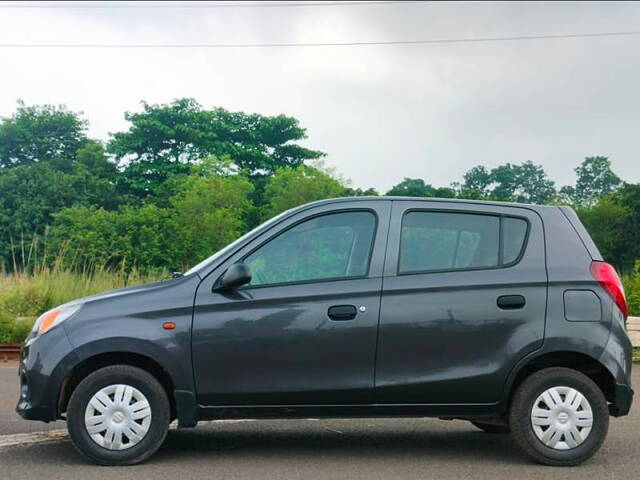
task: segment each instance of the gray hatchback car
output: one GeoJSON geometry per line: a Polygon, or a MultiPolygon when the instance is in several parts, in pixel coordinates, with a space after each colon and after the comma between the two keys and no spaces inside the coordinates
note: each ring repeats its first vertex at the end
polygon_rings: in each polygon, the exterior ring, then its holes
{"type": "Polygon", "coordinates": [[[251,418],[406,416],[467,420],[488,433],[512,433],[515,443],[534,460],[551,465],[575,465],[591,457],[605,440],[610,416],[627,415],[633,399],[630,377],[632,349],[626,332],[627,307],[619,276],[603,258],[573,211],[566,207],[434,199],[362,197],[320,201],[292,209],[260,226],[177,278],[79,299],[42,314],[24,345],[20,367],[21,389],[17,410],[24,418],[48,422],[65,418],[73,444],[89,461],[110,465],[136,464],[153,454],[162,444],[171,421],[177,419],[179,428],[194,427],[200,419],[251,418]]]}

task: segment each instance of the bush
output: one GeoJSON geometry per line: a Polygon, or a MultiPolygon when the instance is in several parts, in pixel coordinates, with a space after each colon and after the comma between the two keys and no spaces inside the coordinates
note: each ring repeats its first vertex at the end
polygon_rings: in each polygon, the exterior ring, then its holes
{"type": "Polygon", "coordinates": [[[635,316],[640,316],[640,260],[636,260],[634,270],[629,274],[623,275],[622,279],[628,304],[629,305],[630,315],[635,316]]]}
{"type": "Polygon", "coordinates": [[[31,329],[36,317],[24,317],[12,319],[2,312],[0,312],[0,343],[21,343],[26,337],[31,329]]]}

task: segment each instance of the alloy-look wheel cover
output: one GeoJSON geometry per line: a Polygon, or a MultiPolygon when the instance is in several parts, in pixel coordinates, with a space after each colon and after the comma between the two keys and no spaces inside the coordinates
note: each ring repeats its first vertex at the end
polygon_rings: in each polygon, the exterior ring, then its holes
{"type": "Polygon", "coordinates": [[[576,389],[565,386],[556,386],[548,389],[541,394],[533,404],[531,412],[531,425],[536,436],[544,445],[557,450],[567,450],[575,448],[584,442],[590,433],[593,425],[593,411],[587,399],[576,389]]]}
{"type": "Polygon", "coordinates": [[[106,386],[98,391],[90,400],[85,411],[85,426],[93,441],[100,446],[110,450],[124,450],[132,447],[141,441],[147,433],[151,425],[152,415],[150,404],[144,394],[132,386],[121,384],[106,386]]]}

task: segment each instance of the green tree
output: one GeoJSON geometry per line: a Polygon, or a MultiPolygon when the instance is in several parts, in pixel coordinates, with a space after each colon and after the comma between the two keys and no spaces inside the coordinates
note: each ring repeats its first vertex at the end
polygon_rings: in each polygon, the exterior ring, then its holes
{"type": "Polygon", "coordinates": [[[576,208],[578,215],[606,260],[612,263],[618,270],[627,272],[633,269],[635,261],[640,258],[640,184],[625,184],[616,192],[597,198],[593,204],[576,208]]]}
{"type": "MultiPolygon", "coordinates": [[[[108,179],[96,177],[86,166],[80,163],[72,165],[70,172],[63,172],[46,163],[38,163],[31,165],[23,165],[11,168],[5,171],[0,170],[0,255],[8,267],[12,265],[16,246],[17,242],[29,244],[35,239],[44,234],[47,226],[52,222],[54,213],[65,207],[94,205],[113,209],[118,203],[119,199],[115,192],[115,187],[108,179]]],[[[23,265],[23,257],[17,262],[23,265]]],[[[22,249],[18,252],[20,257],[22,249]]]]}
{"type": "Polygon", "coordinates": [[[251,208],[249,196],[254,187],[244,175],[221,176],[217,175],[201,176],[192,175],[185,181],[180,190],[170,201],[174,210],[174,221],[179,237],[177,267],[184,269],[209,256],[243,234],[247,229],[245,220],[251,208]]]}
{"type": "Polygon", "coordinates": [[[435,188],[431,185],[426,183],[421,179],[404,178],[402,182],[392,187],[386,194],[389,196],[399,196],[422,197],[430,197],[434,196],[435,188]]]}
{"type": "Polygon", "coordinates": [[[269,218],[291,208],[316,200],[344,196],[346,191],[345,187],[336,179],[316,168],[304,164],[297,168],[287,167],[276,170],[275,175],[270,179],[265,188],[264,195],[265,199],[264,218],[269,218]]]}
{"type": "Polygon", "coordinates": [[[0,119],[0,169],[32,164],[39,162],[50,162],[63,169],[74,159],[77,151],[87,140],[85,133],[87,122],[81,118],[81,114],[70,111],[64,106],[43,105],[39,106],[26,106],[23,101],[18,101],[18,108],[12,116],[0,119]]]}
{"type": "Polygon", "coordinates": [[[430,184],[426,184],[423,179],[418,179],[404,178],[404,180],[390,189],[385,195],[392,196],[427,197],[446,198],[454,198],[456,194],[455,190],[448,187],[434,187],[430,184]]]}
{"type": "Polygon", "coordinates": [[[489,171],[483,166],[475,166],[465,174],[463,182],[459,187],[459,196],[463,198],[490,199],[502,201],[513,201],[523,203],[544,204],[553,200],[556,196],[554,182],[550,180],[542,167],[528,161],[519,165],[508,163],[497,167],[489,171]]]}
{"type": "Polygon", "coordinates": [[[140,195],[145,195],[156,190],[160,184],[172,175],[183,175],[188,173],[191,165],[211,155],[219,157],[230,156],[238,169],[246,171],[251,178],[272,174],[278,168],[287,166],[294,167],[301,165],[305,160],[320,158],[324,153],[305,148],[294,142],[305,139],[307,134],[295,118],[280,115],[271,117],[258,114],[248,114],[241,112],[230,112],[222,108],[204,109],[193,99],[184,98],[165,104],[152,105],[142,102],[143,111],[139,113],[126,112],[125,117],[131,124],[128,131],[115,133],[108,145],[108,151],[116,156],[124,170],[122,179],[132,190],[140,195]]]}
{"type": "Polygon", "coordinates": [[[346,196],[354,197],[361,196],[379,196],[379,194],[375,188],[371,187],[367,189],[347,187],[344,194],[346,196]]]}
{"type": "Polygon", "coordinates": [[[244,174],[225,175],[215,165],[222,165],[214,159],[206,159],[192,174],[175,185],[176,192],[163,207],[149,202],[140,206],[125,205],[118,209],[110,211],[92,206],[66,208],[57,213],[49,235],[50,249],[54,254],[65,252],[63,256],[68,265],[79,267],[114,267],[137,268],[147,271],[158,269],[182,270],[205,258],[241,235],[246,229],[244,219],[250,206],[248,196],[253,187],[244,174]]]}
{"type": "MultiPolygon", "coordinates": [[[[17,109],[13,116],[0,120],[0,255],[6,264],[12,266],[15,255],[23,257],[23,247],[37,241],[53,218],[55,212],[65,207],[94,205],[112,209],[119,202],[114,184],[118,172],[114,163],[110,162],[99,142],[87,139],[85,132],[88,123],[78,113],[70,111],[65,107],[48,105],[28,106],[19,100],[17,109]]],[[[25,258],[18,258],[19,265],[26,264],[25,258]]]]}
{"type": "Polygon", "coordinates": [[[576,187],[566,186],[561,189],[561,194],[567,199],[576,204],[586,206],[592,204],[598,197],[606,195],[615,191],[622,185],[622,180],[611,170],[611,163],[608,157],[598,156],[593,157],[587,157],[575,170],[577,176],[576,187]]]}
{"type": "Polygon", "coordinates": [[[619,234],[621,238],[621,244],[628,246],[621,255],[619,262],[621,269],[628,271],[632,269],[636,260],[640,259],[640,184],[631,184],[625,183],[623,186],[611,195],[618,204],[626,208],[629,213],[626,224],[619,234]]]}
{"type": "Polygon", "coordinates": [[[465,198],[474,199],[481,199],[489,196],[490,192],[489,188],[493,181],[491,174],[484,166],[479,165],[472,168],[464,174],[462,183],[459,187],[459,195],[465,198]]]}
{"type": "Polygon", "coordinates": [[[593,206],[576,209],[579,217],[605,259],[619,269],[626,269],[629,265],[625,253],[629,248],[628,242],[622,234],[629,222],[629,209],[619,203],[612,196],[601,197],[593,206]]]}
{"type": "Polygon", "coordinates": [[[556,193],[553,181],[549,179],[542,166],[534,165],[530,160],[520,165],[516,165],[508,163],[491,170],[491,179],[494,186],[491,191],[490,196],[497,200],[514,201],[523,203],[544,204],[550,201],[555,197],[556,193]]]}
{"type": "Polygon", "coordinates": [[[94,140],[87,140],[77,151],[75,155],[75,162],[87,168],[94,177],[107,180],[114,183],[118,174],[117,165],[109,159],[102,143],[94,140]]]}

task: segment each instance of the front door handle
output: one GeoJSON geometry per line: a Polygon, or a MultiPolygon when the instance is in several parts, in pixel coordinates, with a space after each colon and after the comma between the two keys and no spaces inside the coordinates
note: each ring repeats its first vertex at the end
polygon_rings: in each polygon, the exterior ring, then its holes
{"type": "Polygon", "coordinates": [[[497,298],[497,306],[502,309],[506,310],[510,310],[521,309],[526,305],[526,301],[524,296],[520,295],[504,295],[497,298]]]}
{"type": "Polygon", "coordinates": [[[342,321],[351,320],[355,318],[357,311],[356,307],[352,305],[339,305],[335,306],[331,306],[328,310],[328,317],[333,320],[338,321],[342,321]]]}

